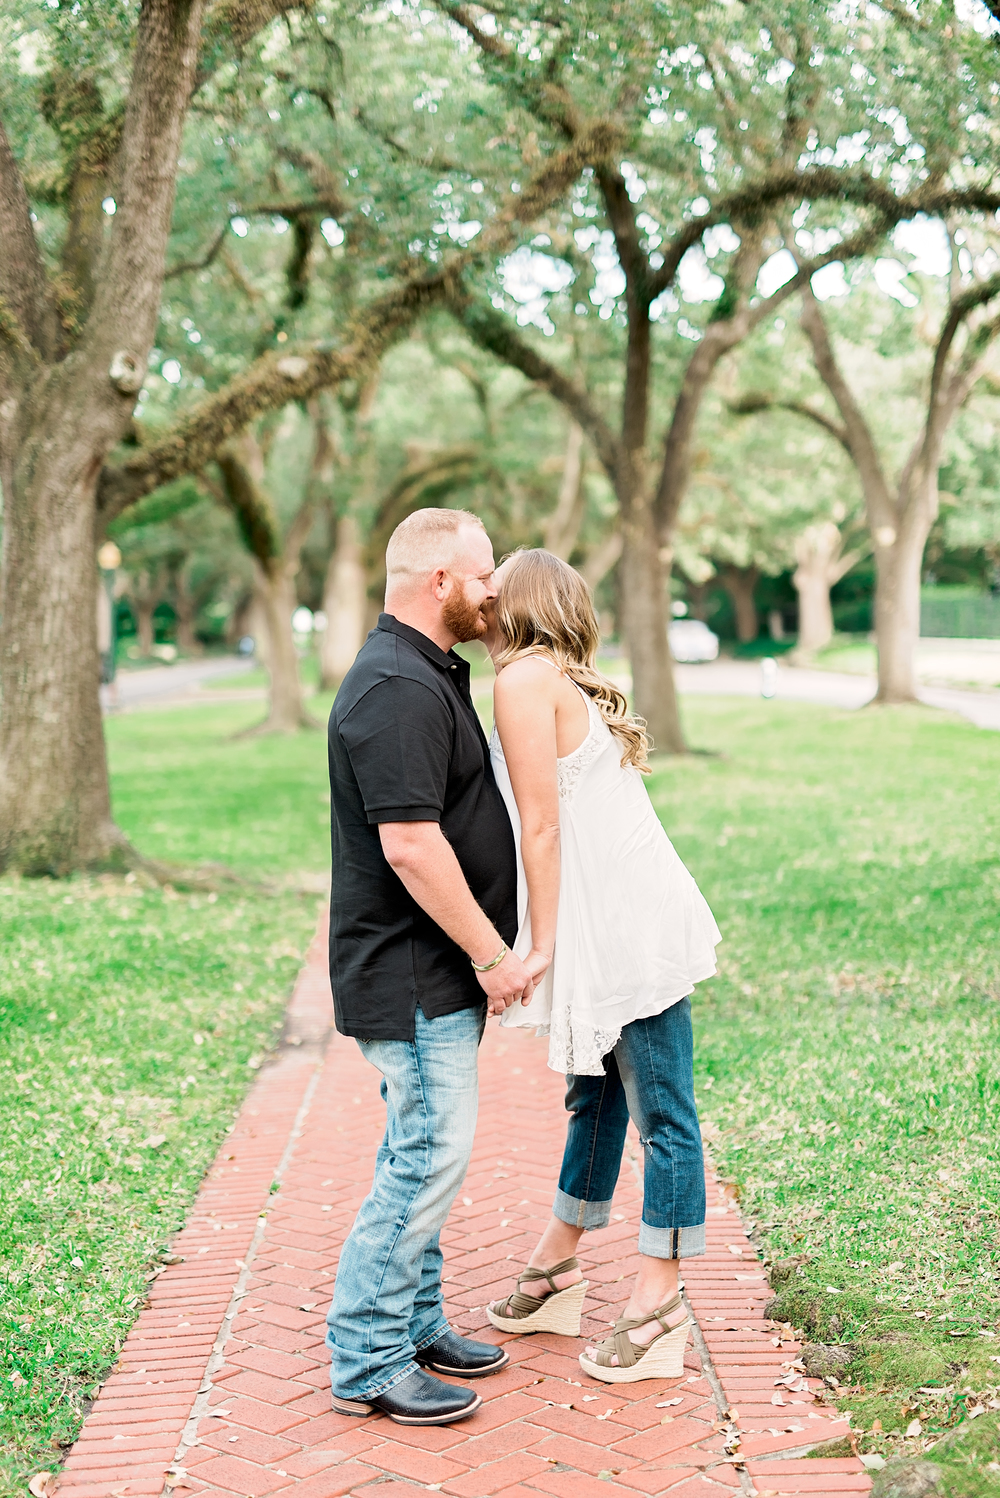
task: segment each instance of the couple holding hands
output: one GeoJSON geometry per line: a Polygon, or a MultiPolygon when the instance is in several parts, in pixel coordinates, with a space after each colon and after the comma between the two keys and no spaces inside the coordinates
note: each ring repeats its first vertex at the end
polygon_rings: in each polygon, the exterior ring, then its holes
{"type": "Polygon", "coordinates": [[[378,1410],[402,1424],[435,1425],[465,1418],[482,1403],[473,1388],[446,1379],[487,1377],[510,1361],[503,1347],[459,1337],[443,1316],[439,1235],[468,1166],[477,1119],[477,1050],[488,1014],[549,1036],[549,1066],[567,1075],[568,1133],[551,1217],[512,1294],[487,1309],[492,1326],[514,1334],[546,1330],[577,1337],[586,1287],[575,1253],[582,1233],[607,1225],[630,1116],[645,1153],[640,1265],[626,1312],[609,1338],[579,1356],[584,1372],[608,1383],[680,1376],[690,1321],[677,1288],[680,1259],[705,1252],[703,1160],[694,1095],[689,994],[713,972],[719,933],[711,913],[656,817],[642,782],[648,742],[621,692],[595,669],[599,632],[588,588],[574,569],[546,551],[519,551],[496,568],[491,543],[478,518],[461,511],[426,508],[406,518],[388,541],[386,607],[338,692],[329,725],[333,871],[329,957],[337,1025],[381,1074],[388,1121],[371,1188],[341,1253],[328,1325],[334,1409],[359,1416],[378,1410]],[[493,740],[487,742],[472,702],[469,665],[452,647],[483,640],[496,667],[493,740]]]}

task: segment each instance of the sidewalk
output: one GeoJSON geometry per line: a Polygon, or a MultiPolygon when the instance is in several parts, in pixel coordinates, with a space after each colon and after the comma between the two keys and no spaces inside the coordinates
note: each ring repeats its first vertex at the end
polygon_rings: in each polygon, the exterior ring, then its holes
{"type": "MultiPolygon", "coordinates": [[[[295,989],[282,1046],[251,1092],[172,1248],[184,1260],[157,1272],[143,1309],[66,1462],[57,1487],[60,1498],[131,1498],[164,1492],[225,1498],[342,1498],[413,1498],[429,1489],[461,1498],[607,1498],[865,1493],[871,1485],[860,1460],[806,1458],[810,1446],[845,1435],[848,1422],[821,1402],[822,1385],[788,1370],[799,1345],[782,1343],[762,1315],[769,1288],[729,1196],[709,1171],[708,1255],[684,1262],[687,1293],[700,1325],[682,1378],[610,1387],[583,1376],[576,1358],[584,1343],[545,1334],[509,1339],[489,1328],[483,1306],[505,1292],[548,1214],[565,1130],[562,1079],[545,1068],[545,1043],[489,1027],[482,1049],[479,1131],[469,1177],[443,1235],[451,1325],[463,1333],[506,1344],[512,1361],[503,1372],[475,1384],[485,1403],[473,1417],[452,1427],[406,1428],[379,1416],[358,1420],[332,1413],[323,1332],[339,1248],[367,1189],[384,1120],[376,1076],[352,1042],[329,1033],[331,1007],[321,930],[295,989]]],[[[641,1205],[640,1157],[633,1147],[622,1168],[610,1228],[585,1235],[580,1252],[590,1282],[582,1336],[599,1339],[624,1308],[641,1205]]]]}

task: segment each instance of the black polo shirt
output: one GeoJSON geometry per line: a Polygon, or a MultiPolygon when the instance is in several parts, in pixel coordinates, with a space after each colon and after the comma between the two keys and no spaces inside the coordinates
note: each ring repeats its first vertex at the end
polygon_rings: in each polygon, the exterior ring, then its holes
{"type": "Polygon", "coordinates": [[[484,995],[468,957],[417,904],[384,858],[378,830],[379,822],[437,821],[455,852],[474,897],[508,943],[516,937],[516,857],[512,828],[491,768],[488,746],[469,692],[469,663],[390,615],[382,614],[340,687],[329,722],[332,846],[330,965],[337,1029],[360,1038],[413,1040],[417,1003],[429,1019],[484,1002],[484,995]]]}

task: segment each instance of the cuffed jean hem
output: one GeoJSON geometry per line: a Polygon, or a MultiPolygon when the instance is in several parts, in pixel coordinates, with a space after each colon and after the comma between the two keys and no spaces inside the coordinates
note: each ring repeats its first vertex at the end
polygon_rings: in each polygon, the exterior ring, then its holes
{"type": "MultiPolygon", "coordinates": [[[[358,1395],[340,1396],[361,1402],[369,1401],[387,1392],[414,1373],[421,1371],[418,1364],[410,1359],[404,1368],[372,1389],[358,1395]]],[[[336,1395],[337,1391],[335,1387],[332,1392],[336,1395]]]]}
{"type": "Polygon", "coordinates": [[[439,1328],[429,1335],[423,1338],[419,1342],[415,1344],[415,1351],[419,1352],[438,1341],[444,1335],[451,1330],[450,1325],[443,1317],[439,1328]]]}
{"type": "Polygon", "coordinates": [[[668,1259],[698,1256],[706,1253],[706,1232],[704,1224],[674,1228],[662,1228],[651,1226],[644,1221],[639,1224],[638,1253],[653,1257],[668,1259]]]}
{"type": "Polygon", "coordinates": [[[555,1217],[572,1227],[584,1229],[588,1231],[606,1227],[610,1221],[612,1201],[583,1201],[557,1189],[552,1211],[555,1217]]]}

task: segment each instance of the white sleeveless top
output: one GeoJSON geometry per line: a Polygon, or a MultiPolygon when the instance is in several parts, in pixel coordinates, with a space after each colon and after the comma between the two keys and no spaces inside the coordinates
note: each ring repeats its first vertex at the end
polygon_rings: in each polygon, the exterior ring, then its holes
{"type": "MultiPolygon", "coordinates": [[[[565,1074],[603,1075],[602,1057],[614,1048],[625,1024],[657,1015],[693,991],[694,985],[716,973],[715,945],[722,939],[710,908],[664,832],[636,767],[620,765],[621,747],[590,697],[581,691],[591,720],[588,735],[576,750],[557,761],[560,819],[561,877],[553,961],[526,1007],[515,1001],[500,1018],[504,1027],[536,1027],[536,1034],[549,1036],[548,1067],[565,1074]]],[[[513,950],[523,959],[532,946],[526,884],[520,850],[520,818],[496,728],[490,743],[493,768],[513,826],[517,848],[519,932],[513,950]]]]}

